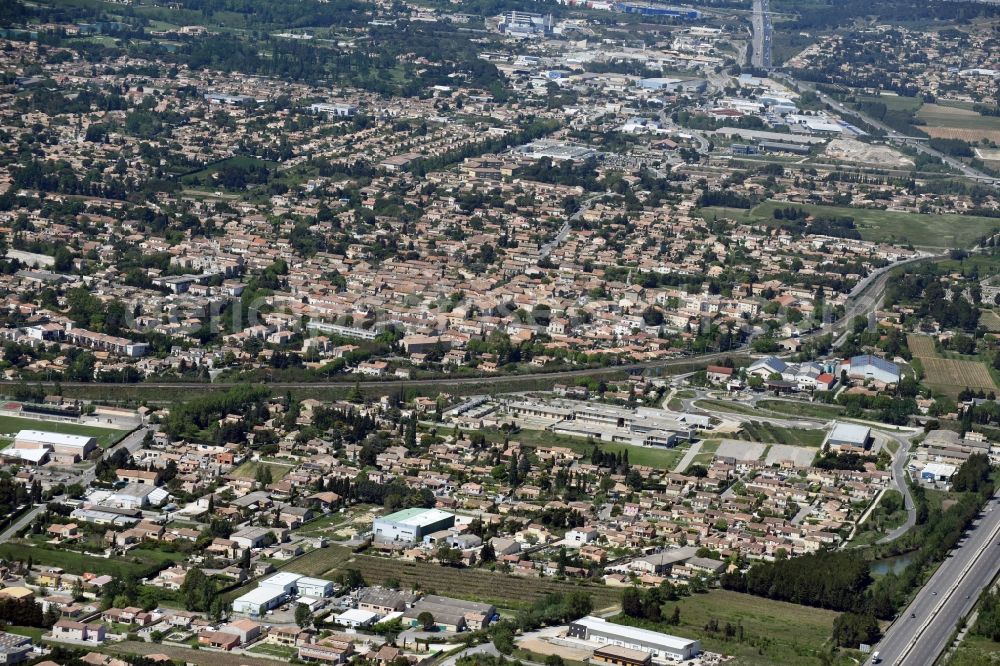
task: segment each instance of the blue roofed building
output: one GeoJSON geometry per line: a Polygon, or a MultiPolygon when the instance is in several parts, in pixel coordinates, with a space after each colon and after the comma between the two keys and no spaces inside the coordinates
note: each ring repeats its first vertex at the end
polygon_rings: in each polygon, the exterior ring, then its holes
{"type": "Polygon", "coordinates": [[[898,383],[901,377],[900,367],[894,363],[873,355],[868,354],[853,357],[841,364],[841,371],[846,370],[849,378],[857,381],[871,380],[885,385],[898,383]]]}

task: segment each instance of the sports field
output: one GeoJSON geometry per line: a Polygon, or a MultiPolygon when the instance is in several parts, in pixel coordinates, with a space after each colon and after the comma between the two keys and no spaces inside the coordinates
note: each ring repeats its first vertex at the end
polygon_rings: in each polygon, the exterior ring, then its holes
{"type": "Polygon", "coordinates": [[[59,421],[34,419],[9,416],[0,416],[0,439],[10,439],[21,430],[36,430],[55,433],[96,437],[100,448],[107,448],[122,439],[129,431],[124,430],[84,425],[59,421]]]}

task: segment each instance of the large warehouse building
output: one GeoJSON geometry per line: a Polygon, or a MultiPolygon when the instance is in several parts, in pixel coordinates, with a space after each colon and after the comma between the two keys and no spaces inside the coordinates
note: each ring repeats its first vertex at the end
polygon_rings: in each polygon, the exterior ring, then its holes
{"type": "Polygon", "coordinates": [[[409,508],[376,519],[373,524],[373,530],[374,540],[378,542],[392,542],[415,543],[423,539],[424,535],[454,527],[456,517],[450,513],[436,509],[409,508]]]}
{"type": "Polygon", "coordinates": [[[594,616],[587,616],[569,624],[567,636],[595,643],[601,646],[612,645],[647,653],[651,656],[653,661],[662,663],[670,660],[675,661],[691,659],[701,652],[699,641],[682,638],[645,629],[615,624],[594,616]]]}
{"type": "Polygon", "coordinates": [[[19,451],[44,450],[51,452],[51,457],[59,463],[74,463],[86,459],[97,447],[96,438],[87,436],[65,434],[34,430],[21,430],[16,434],[12,448],[19,451]]]}
{"type": "Polygon", "coordinates": [[[279,572],[259,583],[257,588],[235,599],[232,605],[233,612],[258,617],[265,615],[268,611],[297,596],[319,598],[331,595],[334,591],[334,583],[323,579],[313,578],[290,572],[279,572]]]}

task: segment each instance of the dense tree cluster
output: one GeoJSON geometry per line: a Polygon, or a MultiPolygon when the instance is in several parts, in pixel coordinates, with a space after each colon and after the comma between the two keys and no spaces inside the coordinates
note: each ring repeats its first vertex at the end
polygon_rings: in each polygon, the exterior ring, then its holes
{"type": "Polygon", "coordinates": [[[240,385],[232,388],[223,393],[211,393],[191,399],[174,408],[163,423],[164,431],[173,439],[199,439],[200,431],[208,428],[228,414],[240,414],[246,416],[244,420],[252,422],[262,421],[266,411],[265,401],[271,392],[265,386],[240,385]]]}
{"type": "Polygon", "coordinates": [[[790,559],[756,563],[746,572],[735,572],[724,574],[720,580],[724,588],[779,600],[842,611],[853,611],[864,607],[866,599],[865,592],[871,581],[869,565],[859,554],[850,552],[819,552],[790,559]]]}

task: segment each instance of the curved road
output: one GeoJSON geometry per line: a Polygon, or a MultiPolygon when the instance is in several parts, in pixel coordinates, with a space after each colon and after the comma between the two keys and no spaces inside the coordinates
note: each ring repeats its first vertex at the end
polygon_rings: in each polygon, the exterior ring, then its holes
{"type": "Polygon", "coordinates": [[[892,481],[895,488],[901,493],[907,515],[905,522],[891,531],[879,540],[879,543],[887,543],[898,539],[916,524],[916,509],[907,480],[907,472],[906,467],[911,440],[909,439],[916,434],[906,437],[893,434],[888,435],[899,443],[899,448],[894,458],[892,466],[892,481]]]}

